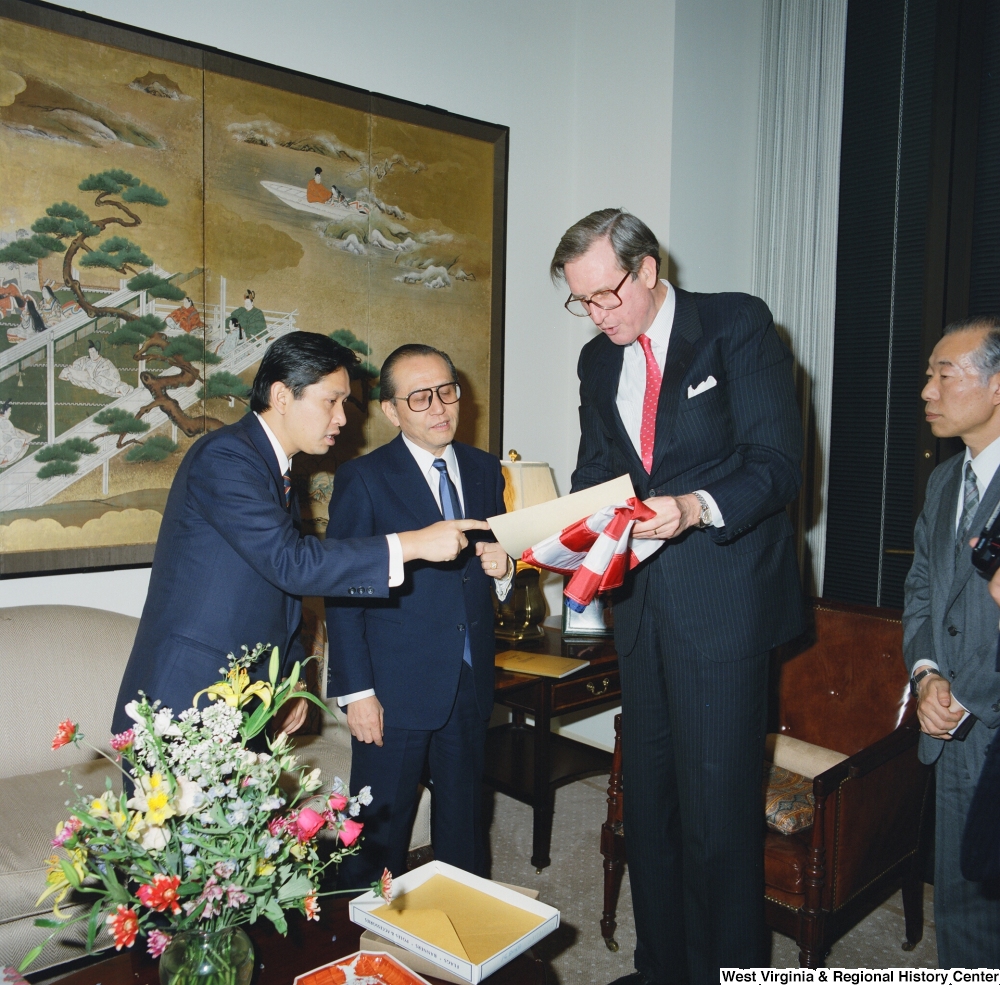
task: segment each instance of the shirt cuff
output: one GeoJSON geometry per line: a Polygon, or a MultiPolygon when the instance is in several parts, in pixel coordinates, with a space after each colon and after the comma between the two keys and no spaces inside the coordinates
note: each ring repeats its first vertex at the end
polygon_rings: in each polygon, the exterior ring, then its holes
{"type": "Polygon", "coordinates": [[[506,575],[500,579],[494,579],[494,584],[496,595],[499,601],[504,601],[507,597],[510,591],[514,575],[516,571],[516,562],[511,559],[509,561],[509,569],[506,575]]]}
{"type": "Polygon", "coordinates": [[[929,668],[935,671],[939,671],[939,665],[934,661],[927,659],[921,659],[915,663],[911,671],[911,677],[915,676],[922,668],[929,668]]]}
{"type": "Polygon", "coordinates": [[[342,709],[354,701],[375,695],[374,689],[368,689],[361,691],[336,698],[338,704],[342,709]]]}
{"type": "Polygon", "coordinates": [[[397,587],[403,583],[405,574],[402,547],[398,534],[392,533],[386,536],[389,552],[389,573],[388,588],[397,587]]]}
{"type": "Polygon", "coordinates": [[[716,502],[712,496],[704,490],[700,489],[695,491],[695,494],[700,496],[704,499],[708,506],[712,515],[712,520],[711,525],[718,528],[725,526],[724,520],[720,510],[716,502]]]}

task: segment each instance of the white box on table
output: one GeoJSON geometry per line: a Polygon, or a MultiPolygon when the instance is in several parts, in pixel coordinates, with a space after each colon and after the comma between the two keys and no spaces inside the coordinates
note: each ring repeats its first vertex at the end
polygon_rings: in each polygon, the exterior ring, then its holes
{"type": "Polygon", "coordinates": [[[514,942],[478,964],[462,959],[373,915],[372,911],[384,905],[384,901],[370,891],[350,901],[349,914],[351,921],[402,947],[431,961],[471,985],[477,984],[559,927],[560,915],[558,910],[495,882],[487,880],[445,863],[433,861],[393,879],[393,898],[401,897],[435,875],[444,876],[517,908],[541,917],[541,923],[514,942]]]}

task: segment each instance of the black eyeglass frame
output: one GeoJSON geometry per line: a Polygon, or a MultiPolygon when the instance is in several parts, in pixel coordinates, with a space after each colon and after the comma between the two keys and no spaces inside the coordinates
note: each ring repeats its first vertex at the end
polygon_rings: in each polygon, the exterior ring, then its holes
{"type": "Polygon", "coordinates": [[[624,304],[618,293],[628,278],[633,275],[627,271],[615,289],[597,292],[589,298],[575,297],[571,294],[564,305],[568,312],[576,317],[590,317],[589,305],[594,304],[602,310],[612,310],[624,304]],[[593,301],[594,296],[612,294],[618,303],[607,306],[593,301]],[[580,303],[587,309],[582,312],[575,311],[569,306],[574,303],[580,303]]]}
{"type": "Polygon", "coordinates": [[[433,403],[435,394],[443,405],[450,405],[459,402],[461,395],[461,388],[458,381],[454,380],[434,387],[422,388],[412,391],[404,397],[392,397],[393,401],[403,399],[411,411],[419,413],[429,410],[433,403]],[[411,403],[411,398],[421,393],[430,393],[430,397],[426,407],[418,408],[411,403]],[[444,388],[453,386],[455,389],[455,400],[445,400],[439,392],[444,388]]]}

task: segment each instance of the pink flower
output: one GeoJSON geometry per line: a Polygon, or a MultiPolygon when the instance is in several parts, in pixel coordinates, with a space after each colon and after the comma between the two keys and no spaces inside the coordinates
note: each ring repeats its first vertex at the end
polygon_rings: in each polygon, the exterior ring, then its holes
{"type": "Polygon", "coordinates": [[[124,732],[111,736],[110,744],[113,749],[118,752],[123,752],[131,748],[134,743],[134,731],[130,728],[124,732]]]}
{"type": "Polygon", "coordinates": [[[172,939],[170,935],[158,929],[154,929],[147,935],[147,949],[149,954],[154,958],[160,957],[166,949],[172,939]]]}
{"type": "Polygon", "coordinates": [[[295,822],[295,832],[297,840],[301,843],[313,838],[325,823],[324,817],[311,808],[306,807],[300,811],[295,822]]]}
{"type": "Polygon", "coordinates": [[[392,902],[392,876],[388,868],[385,868],[382,875],[378,881],[372,884],[371,889],[375,895],[384,899],[387,905],[392,902]]]}
{"type": "Polygon", "coordinates": [[[228,906],[232,908],[238,908],[243,904],[249,901],[248,895],[244,892],[242,888],[232,884],[230,884],[225,887],[227,895],[228,906]]]}
{"type": "Polygon", "coordinates": [[[168,876],[158,873],[153,876],[153,883],[140,885],[137,891],[138,898],[145,906],[157,912],[163,912],[169,908],[174,915],[181,913],[181,907],[178,901],[178,889],[180,882],[180,876],[168,876]]]}
{"type": "Polygon", "coordinates": [[[55,750],[73,741],[77,732],[77,727],[71,720],[67,719],[59,724],[56,734],[52,740],[51,749],[55,750]]]}
{"type": "Polygon", "coordinates": [[[360,835],[364,825],[350,818],[345,818],[340,829],[337,833],[337,837],[345,847],[349,847],[357,841],[360,835]]]}
{"type": "Polygon", "coordinates": [[[312,920],[319,921],[320,908],[314,891],[304,898],[303,902],[305,915],[307,920],[312,920]]]}
{"type": "Polygon", "coordinates": [[[61,847],[77,833],[82,828],[82,821],[74,815],[61,825],[57,830],[56,836],[51,843],[54,847],[61,847]]]}
{"type": "Polygon", "coordinates": [[[331,811],[343,811],[349,802],[347,796],[341,793],[332,792],[328,800],[328,805],[331,811]]]}
{"type": "Polygon", "coordinates": [[[294,814],[290,817],[274,817],[268,823],[268,831],[272,837],[279,837],[285,830],[287,825],[294,822],[294,814]]]}
{"type": "Polygon", "coordinates": [[[119,904],[115,912],[108,915],[105,921],[111,930],[114,937],[116,950],[120,950],[124,947],[130,948],[134,944],[138,929],[138,917],[134,910],[119,904]]]}

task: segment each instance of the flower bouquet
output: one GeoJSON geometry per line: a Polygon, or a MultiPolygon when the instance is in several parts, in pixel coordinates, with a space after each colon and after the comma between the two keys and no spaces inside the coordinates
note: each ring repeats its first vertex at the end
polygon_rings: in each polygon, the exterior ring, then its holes
{"type": "MultiPolygon", "coordinates": [[[[54,917],[34,921],[54,932],[24,957],[22,971],[36,959],[49,939],[73,923],[86,921],[86,949],[92,952],[99,929],[109,927],[116,949],[133,947],[138,935],[144,935],[149,953],[161,959],[161,981],[248,983],[253,963],[252,946],[240,926],[266,917],[281,934],[287,932],[286,911],[298,910],[308,919],[319,919],[319,884],[325,869],[358,850],[362,826],[356,816],[371,799],[368,787],[353,797],[340,777],[324,792],[318,769],[299,766],[285,733],[268,742],[269,753],[248,747],[287,701],[300,696],[321,705],[316,697],[296,688],[301,668],[297,662],[287,680],[278,683],[278,648],[271,651],[268,680],[251,681],[248,669],[266,650],[261,644],[237,657],[231,654],[225,679],[202,690],[179,716],[142,696],[124,708],[134,726],[110,740],[114,755],[90,745],[71,720],[61,723],[51,746],[81,743],[113,761],[126,777],[126,792],[115,793],[109,778],[106,790],[95,796],[74,788],[68,819],[58,825],[53,845],[62,852],[48,859],[47,887],[38,901],[52,898],[54,917]],[[70,893],[94,899],[88,910],[71,918],[58,909],[70,893]],[[334,847],[327,859],[321,859],[316,842],[323,828],[333,833],[334,847]],[[199,709],[202,694],[212,700],[199,709]]],[[[388,873],[372,888],[386,898],[392,889],[388,873]]]]}

